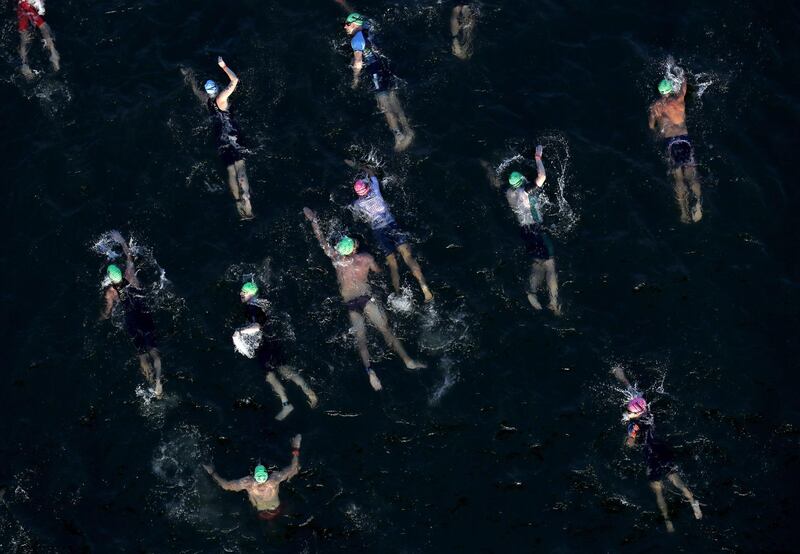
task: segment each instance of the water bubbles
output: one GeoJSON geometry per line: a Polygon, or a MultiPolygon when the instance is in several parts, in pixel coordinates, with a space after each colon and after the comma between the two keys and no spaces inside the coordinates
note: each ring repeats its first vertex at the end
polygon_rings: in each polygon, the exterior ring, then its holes
{"type": "Polygon", "coordinates": [[[414,305],[413,292],[409,286],[405,286],[401,288],[401,293],[399,294],[393,292],[388,296],[387,301],[388,306],[391,311],[406,314],[413,312],[414,305]]]}

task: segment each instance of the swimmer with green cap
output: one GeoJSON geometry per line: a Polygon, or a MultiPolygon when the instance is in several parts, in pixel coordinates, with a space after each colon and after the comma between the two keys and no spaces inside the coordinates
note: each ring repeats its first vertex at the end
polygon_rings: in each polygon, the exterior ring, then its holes
{"type": "Polygon", "coordinates": [[[366,335],[366,320],[370,321],[382,334],[386,342],[401,358],[408,369],[425,368],[425,364],[414,360],[407,354],[401,342],[392,332],[385,312],[374,299],[368,280],[370,273],[380,273],[380,268],[370,254],[357,252],[358,242],[346,236],[339,240],[335,248],[331,246],[321,231],[316,214],[310,208],[304,208],[304,215],[311,224],[315,236],[324,253],[331,261],[335,269],[342,299],[348,311],[352,327],[355,332],[357,346],[365,371],[374,390],[381,390],[382,385],[376,373],[371,367],[366,335]]]}
{"type": "Polygon", "coordinates": [[[105,305],[100,317],[104,320],[110,318],[115,306],[120,305],[124,313],[125,329],[133,341],[138,353],[138,358],[142,374],[153,389],[155,396],[159,399],[163,394],[161,374],[161,358],[157,347],[155,325],[145,300],[145,293],[137,277],[132,255],[127,243],[117,231],[112,231],[111,238],[121,245],[126,261],[124,270],[118,265],[113,263],[106,266],[106,276],[104,293],[105,305]]]}
{"type": "MultiPolygon", "coordinates": [[[[540,198],[546,178],[546,174],[542,159],[543,146],[537,145],[534,156],[537,168],[537,176],[533,186],[520,171],[513,171],[508,178],[508,186],[505,192],[507,201],[518,221],[526,250],[532,259],[532,264],[527,297],[534,310],[541,310],[542,306],[537,295],[542,284],[546,282],[549,293],[549,309],[557,316],[561,316],[561,308],[558,295],[558,281],[553,253],[552,243],[542,228],[543,219],[540,204],[540,198]]],[[[497,175],[487,162],[481,161],[493,186],[498,189],[503,186],[497,175]]]]}
{"type": "MultiPolygon", "coordinates": [[[[318,400],[317,396],[308,384],[293,366],[286,364],[282,342],[270,325],[266,310],[269,303],[256,297],[259,290],[256,283],[251,280],[243,284],[240,291],[240,299],[244,306],[245,316],[248,323],[235,331],[232,338],[238,351],[248,357],[255,357],[266,372],[266,380],[281,403],[281,409],[274,419],[283,421],[294,409],[288,398],[286,391],[279,377],[292,382],[304,392],[311,408],[316,407],[318,400]],[[256,335],[257,346],[254,353],[248,345],[246,335],[256,335]]],[[[254,342],[251,338],[250,345],[254,342]]]]}
{"type": "Polygon", "coordinates": [[[648,124],[650,129],[656,132],[663,141],[671,173],[673,177],[675,197],[679,206],[681,223],[699,222],[702,218],[702,189],[698,178],[694,151],[686,123],[686,103],[687,81],[681,68],[675,66],[674,70],[680,83],[676,90],[676,83],[670,78],[666,78],[658,83],[657,88],[661,96],[650,106],[648,124]],[[693,206],[689,206],[692,196],[695,202],[693,206]]]}
{"type": "Polygon", "coordinates": [[[291,440],[292,458],[290,465],[279,471],[268,473],[266,467],[259,463],[255,468],[252,475],[236,480],[226,480],[217,474],[213,466],[209,464],[202,464],[207,472],[222,489],[233,492],[247,492],[249,500],[258,513],[259,520],[272,520],[280,515],[280,506],[279,491],[282,483],[288,481],[298,474],[300,469],[299,458],[302,436],[298,434],[291,440]]]}

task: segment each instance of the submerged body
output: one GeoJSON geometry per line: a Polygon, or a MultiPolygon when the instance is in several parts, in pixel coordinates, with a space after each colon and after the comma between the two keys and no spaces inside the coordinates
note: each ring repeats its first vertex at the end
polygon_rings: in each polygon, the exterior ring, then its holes
{"type": "Polygon", "coordinates": [[[28,64],[28,54],[33,35],[32,28],[40,31],[45,47],[50,51],[50,61],[54,71],[60,71],[60,56],[56,48],[53,33],[43,17],[45,13],[45,5],[44,0],[18,0],[17,7],[17,26],[20,36],[19,52],[21,61],[20,71],[27,80],[33,78],[33,73],[28,64]]]}

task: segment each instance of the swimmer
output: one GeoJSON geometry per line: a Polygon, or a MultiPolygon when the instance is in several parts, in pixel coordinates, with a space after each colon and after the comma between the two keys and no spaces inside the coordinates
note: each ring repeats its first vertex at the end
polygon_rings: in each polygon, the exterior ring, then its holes
{"type": "Polygon", "coordinates": [[[37,28],[41,34],[45,46],[50,52],[50,61],[55,72],[60,71],[60,56],[56,48],[53,33],[43,17],[45,13],[45,0],[18,0],[17,9],[18,29],[20,36],[19,52],[21,60],[20,71],[26,79],[32,79],[34,75],[28,64],[28,54],[32,37],[31,26],[37,28]]]}
{"type": "MultiPolygon", "coordinates": [[[[687,89],[687,82],[683,78],[678,88],[671,79],[663,79],[657,87],[661,97],[651,105],[649,112],[649,128],[656,131],[664,141],[671,172],[673,176],[675,195],[681,214],[682,223],[699,222],[702,218],[702,191],[697,175],[696,162],[686,123],[685,100],[687,89]],[[695,205],[689,211],[689,188],[695,199],[695,205]]],[[[683,72],[680,68],[676,68],[682,77],[683,72]]]]}
{"type": "Polygon", "coordinates": [[[393,335],[385,313],[372,296],[372,292],[368,280],[370,272],[380,273],[380,269],[371,255],[364,253],[357,253],[357,241],[345,235],[334,248],[329,245],[320,228],[315,212],[308,208],[304,208],[304,215],[311,223],[314,234],[325,254],[330,258],[335,269],[343,301],[348,311],[351,323],[355,332],[357,346],[365,371],[374,390],[378,391],[383,388],[375,371],[371,368],[366,336],[365,318],[378,328],[387,344],[399,355],[408,369],[416,369],[428,367],[423,363],[413,360],[406,352],[400,340],[393,335]]]}
{"type": "MultiPolygon", "coordinates": [[[[356,218],[367,222],[370,226],[374,240],[384,255],[390,270],[392,284],[396,294],[400,294],[400,280],[396,253],[399,252],[405,262],[420,285],[426,302],[430,302],[434,298],[428,287],[419,265],[413,257],[407,241],[408,237],[398,226],[385,201],[382,196],[379,181],[373,168],[362,164],[363,176],[354,182],[354,189],[358,198],[351,204],[351,208],[356,218]]],[[[355,167],[356,163],[351,160],[345,160],[348,165],[355,167]]]]}
{"type": "Polygon", "coordinates": [[[316,395],[306,382],[293,367],[284,363],[284,357],[280,342],[270,331],[266,311],[266,302],[258,299],[258,285],[252,281],[247,281],[240,290],[240,298],[244,306],[248,324],[236,330],[234,334],[247,335],[260,334],[260,343],[256,352],[256,357],[260,365],[266,369],[266,380],[282,404],[282,409],[274,418],[279,421],[285,419],[294,409],[288,400],[287,394],[276,373],[285,379],[295,383],[305,394],[311,409],[317,405],[318,400],[316,395]]]}
{"type": "Polygon", "coordinates": [[[627,405],[622,421],[627,424],[626,446],[634,447],[640,440],[643,444],[643,451],[647,474],[651,489],[655,494],[657,504],[662,515],[668,532],[674,532],[674,527],[669,516],[667,505],[663,494],[665,478],[680,491],[690,504],[695,518],[699,520],[703,516],[699,503],[679,475],[669,445],[655,435],[654,419],[644,398],[636,388],[630,384],[622,368],[618,366],[611,369],[611,374],[626,387],[627,405]]]}
{"type": "Polygon", "coordinates": [[[124,311],[125,328],[133,341],[138,353],[139,364],[143,375],[154,391],[156,397],[160,398],[163,393],[161,374],[162,370],[161,358],[157,347],[155,327],[152,316],[145,303],[145,293],[137,277],[132,255],[126,242],[118,232],[114,231],[110,237],[120,244],[126,257],[126,262],[124,270],[115,264],[108,265],[106,270],[108,282],[104,292],[105,306],[101,314],[101,320],[108,319],[116,305],[120,304],[124,311]]]}
{"type": "Polygon", "coordinates": [[[467,60],[472,56],[473,50],[474,33],[476,21],[476,11],[474,6],[467,4],[459,4],[453,7],[450,20],[450,28],[452,40],[452,51],[455,56],[463,60],[467,60]]]}
{"type": "Polygon", "coordinates": [[[403,151],[412,143],[415,133],[411,128],[398,97],[395,85],[396,78],[391,72],[387,58],[377,49],[374,43],[374,24],[364,16],[353,11],[344,0],[336,0],[349,14],[344,23],[345,32],[352,37],[351,46],[354,54],[353,63],[353,75],[352,88],[356,89],[359,84],[362,70],[366,72],[370,77],[378,107],[385,116],[388,124],[395,137],[395,151],[403,151]]]}
{"type": "Polygon", "coordinates": [[[218,153],[226,167],[228,175],[228,183],[238,212],[242,220],[249,220],[254,218],[251,203],[249,182],[246,170],[244,158],[247,151],[243,143],[243,135],[238,123],[234,118],[230,110],[229,97],[236,90],[239,80],[235,73],[228,67],[222,58],[218,56],[218,64],[229,78],[229,84],[220,91],[220,85],[212,80],[207,80],[204,85],[204,90],[200,90],[192,70],[187,68],[181,68],[181,72],[197,98],[206,105],[213,118],[214,130],[217,137],[218,153]]]}
{"type": "Polygon", "coordinates": [[[279,494],[280,486],[283,482],[288,481],[298,474],[300,469],[299,458],[302,436],[298,434],[291,440],[292,454],[292,460],[289,466],[277,472],[268,473],[265,467],[260,464],[256,466],[252,475],[233,481],[226,480],[219,476],[212,465],[203,463],[203,467],[219,486],[226,491],[238,492],[245,491],[252,505],[258,512],[259,519],[271,521],[280,515],[280,503],[279,494]]]}
{"type": "MultiPolygon", "coordinates": [[[[506,190],[506,198],[521,227],[521,234],[527,253],[532,257],[532,267],[529,281],[530,289],[526,296],[535,310],[541,310],[542,306],[537,297],[538,288],[546,281],[549,292],[549,309],[557,316],[562,315],[558,295],[558,282],[551,240],[543,231],[539,196],[543,193],[543,185],[546,179],[545,169],[542,162],[542,145],[537,145],[535,152],[535,160],[537,167],[537,176],[533,187],[520,172],[515,171],[510,174],[508,181],[510,186],[506,190]]],[[[494,187],[499,189],[502,184],[487,162],[481,161],[482,165],[486,169],[488,178],[494,187]]]]}

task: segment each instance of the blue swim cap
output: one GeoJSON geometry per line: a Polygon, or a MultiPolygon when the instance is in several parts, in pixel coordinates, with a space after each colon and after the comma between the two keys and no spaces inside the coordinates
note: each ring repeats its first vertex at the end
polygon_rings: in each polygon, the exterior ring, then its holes
{"type": "Polygon", "coordinates": [[[219,91],[219,86],[215,81],[211,80],[207,80],[205,84],[204,83],[204,88],[206,92],[209,96],[213,97],[217,95],[219,91]]]}

